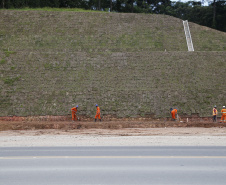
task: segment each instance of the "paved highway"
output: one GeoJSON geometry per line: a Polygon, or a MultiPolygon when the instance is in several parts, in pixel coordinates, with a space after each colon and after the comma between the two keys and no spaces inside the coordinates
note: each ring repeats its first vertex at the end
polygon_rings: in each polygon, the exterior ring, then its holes
{"type": "Polygon", "coordinates": [[[44,184],[47,185],[94,184],[126,184],[130,185],[151,184],[174,184],[198,184],[225,185],[226,181],[226,147],[184,147],[179,147],[23,147],[0,147],[0,185],[40,185],[44,184]]]}

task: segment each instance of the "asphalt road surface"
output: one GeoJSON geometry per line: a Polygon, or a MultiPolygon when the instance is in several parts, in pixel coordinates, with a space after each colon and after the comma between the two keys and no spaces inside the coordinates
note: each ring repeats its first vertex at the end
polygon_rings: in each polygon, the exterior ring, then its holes
{"type": "Polygon", "coordinates": [[[64,185],[81,184],[85,185],[92,184],[113,184],[128,185],[155,184],[180,185],[192,184],[213,185],[226,185],[226,147],[174,147],[167,147],[22,147],[0,147],[0,185],[64,185]]]}

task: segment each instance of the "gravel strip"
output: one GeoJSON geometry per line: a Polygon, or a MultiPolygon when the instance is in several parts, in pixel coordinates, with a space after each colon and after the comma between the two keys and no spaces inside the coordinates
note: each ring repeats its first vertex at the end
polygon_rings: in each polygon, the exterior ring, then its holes
{"type": "Polygon", "coordinates": [[[53,129],[31,130],[25,130],[3,131],[0,132],[0,147],[13,147],[46,146],[226,146],[226,128],[217,127],[209,128],[197,128],[191,127],[193,128],[140,128],[132,129],[134,128],[122,129],[85,129],[65,130],[53,129]]]}
{"type": "Polygon", "coordinates": [[[9,136],[11,137],[4,136],[0,136],[0,147],[20,147],[41,146],[226,146],[226,136],[92,136],[74,135],[76,136],[70,135],[43,135],[39,136],[9,136]]]}

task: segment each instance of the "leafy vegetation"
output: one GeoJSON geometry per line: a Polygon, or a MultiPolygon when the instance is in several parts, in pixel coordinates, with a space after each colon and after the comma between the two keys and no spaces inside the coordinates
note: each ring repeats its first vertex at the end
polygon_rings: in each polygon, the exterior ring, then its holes
{"type": "Polygon", "coordinates": [[[3,78],[3,82],[8,85],[13,85],[14,83],[15,82],[20,80],[20,77],[15,77],[13,78],[3,78]]]}
{"type": "Polygon", "coordinates": [[[17,53],[13,51],[9,51],[5,50],[4,52],[6,57],[8,57],[12,54],[13,54],[17,53]]]}
{"type": "Polygon", "coordinates": [[[1,59],[0,62],[0,64],[5,64],[7,62],[6,59],[1,59]]]}

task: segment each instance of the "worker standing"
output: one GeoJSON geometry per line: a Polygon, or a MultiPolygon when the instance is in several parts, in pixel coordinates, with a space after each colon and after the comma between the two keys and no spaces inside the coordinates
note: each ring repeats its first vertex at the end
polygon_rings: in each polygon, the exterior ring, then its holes
{"type": "Polygon", "coordinates": [[[221,118],[221,122],[224,122],[222,121],[226,122],[226,109],[224,105],[223,108],[221,111],[221,116],[222,114],[221,118]]]}
{"type": "Polygon", "coordinates": [[[77,113],[78,105],[75,107],[71,108],[72,116],[72,121],[73,121],[77,120],[76,113],[77,113]]]}
{"type": "Polygon", "coordinates": [[[172,108],[170,109],[173,121],[177,120],[176,119],[177,111],[177,109],[174,109],[172,108]]]}
{"type": "Polygon", "coordinates": [[[216,122],[216,119],[218,112],[216,108],[217,108],[216,105],[215,105],[213,109],[213,122],[216,122]]]}
{"type": "Polygon", "coordinates": [[[96,110],[95,121],[96,123],[97,118],[101,121],[100,113],[100,109],[97,103],[96,105],[96,110]]]}

